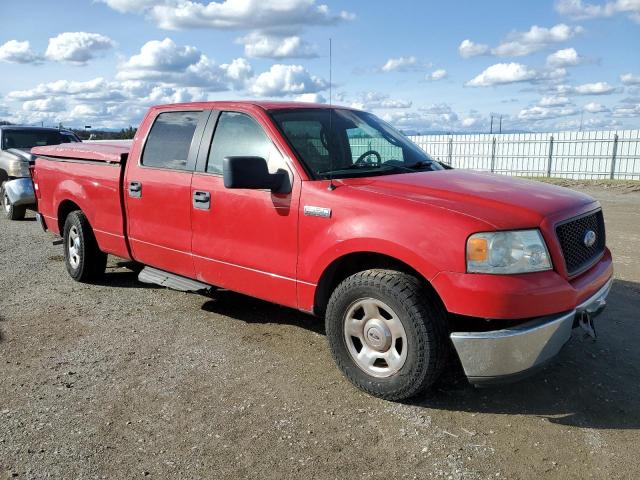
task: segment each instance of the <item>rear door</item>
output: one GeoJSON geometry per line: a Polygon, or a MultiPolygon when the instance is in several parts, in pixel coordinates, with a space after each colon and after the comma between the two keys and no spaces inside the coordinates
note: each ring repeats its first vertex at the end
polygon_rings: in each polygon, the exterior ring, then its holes
{"type": "Polygon", "coordinates": [[[296,293],[297,230],[300,181],[294,175],[292,166],[276,144],[277,137],[268,132],[268,121],[257,114],[237,111],[212,112],[205,134],[192,184],[192,205],[193,255],[197,278],[201,281],[289,306],[297,306],[296,293]],[[293,188],[291,193],[277,194],[267,190],[225,189],[222,175],[222,159],[228,156],[258,156],[266,159],[271,173],[283,169],[288,175],[293,188]]]}
{"type": "Polygon", "coordinates": [[[176,111],[159,111],[153,121],[140,151],[133,152],[126,170],[124,191],[127,213],[127,228],[130,245],[134,258],[142,263],[185,276],[193,278],[195,273],[191,252],[191,182],[203,130],[210,111],[206,110],[192,110],[176,111]]]}

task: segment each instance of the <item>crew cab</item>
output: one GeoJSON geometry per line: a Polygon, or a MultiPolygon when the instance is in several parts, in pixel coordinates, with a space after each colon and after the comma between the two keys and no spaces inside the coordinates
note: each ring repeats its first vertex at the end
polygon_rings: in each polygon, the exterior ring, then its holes
{"type": "Polygon", "coordinates": [[[593,334],[593,318],[603,309],[612,281],[612,257],[606,246],[603,214],[598,202],[586,195],[556,186],[480,172],[446,169],[393,128],[370,113],[347,108],[284,102],[205,102],[151,107],[131,143],[75,144],[36,148],[34,180],[41,226],[63,238],[66,269],[75,281],[90,281],[105,272],[107,253],[144,264],[139,280],[185,291],[203,291],[217,286],[324,317],[328,342],[336,363],[348,379],[367,392],[391,400],[405,399],[426,391],[450,363],[448,355],[456,354],[471,384],[510,380],[538,369],[557,354],[579,324],[593,334]]]}
{"type": "Polygon", "coordinates": [[[0,205],[5,216],[11,220],[18,220],[24,218],[27,209],[35,207],[35,199],[29,169],[33,158],[30,152],[32,147],[72,142],[79,142],[80,140],[72,131],[54,128],[47,128],[27,126],[3,125],[0,129],[0,205]]]}

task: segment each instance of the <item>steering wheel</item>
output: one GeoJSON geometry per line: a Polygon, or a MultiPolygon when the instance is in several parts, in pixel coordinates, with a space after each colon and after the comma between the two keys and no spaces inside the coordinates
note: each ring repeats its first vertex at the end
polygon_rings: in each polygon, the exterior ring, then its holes
{"type": "Polygon", "coordinates": [[[379,166],[382,162],[381,154],[374,150],[369,150],[360,155],[354,164],[357,165],[362,165],[367,164],[370,162],[365,162],[365,158],[366,158],[372,155],[376,157],[377,157],[377,161],[375,163],[379,166]]]}

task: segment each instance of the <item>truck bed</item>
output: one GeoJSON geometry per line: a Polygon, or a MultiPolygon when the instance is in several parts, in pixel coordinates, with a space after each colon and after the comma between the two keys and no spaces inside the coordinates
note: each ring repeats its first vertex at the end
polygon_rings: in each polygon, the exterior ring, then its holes
{"type": "Polygon", "coordinates": [[[43,216],[47,229],[57,234],[62,234],[64,220],[69,212],[79,208],[84,212],[93,228],[95,236],[101,250],[123,258],[130,258],[125,235],[125,219],[123,214],[122,181],[123,167],[129,154],[131,141],[118,141],[116,142],[93,142],[37,147],[31,151],[36,156],[34,178],[39,213],[43,216]]]}

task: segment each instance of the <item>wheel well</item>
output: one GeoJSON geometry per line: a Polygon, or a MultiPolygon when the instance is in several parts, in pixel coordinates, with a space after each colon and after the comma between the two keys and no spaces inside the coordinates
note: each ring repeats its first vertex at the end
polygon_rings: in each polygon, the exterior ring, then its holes
{"type": "Polygon", "coordinates": [[[65,200],[58,206],[58,221],[59,233],[62,235],[67,216],[72,212],[76,210],[81,210],[77,204],[70,200],[65,200]]]}
{"type": "Polygon", "coordinates": [[[382,254],[371,252],[359,252],[346,255],[337,259],[328,266],[323,273],[317,286],[314,301],[314,315],[323,316],[325,312],[327,304],[332,293],[339,284],[348,277],[358,272],[371,269],[386,269],[404,272],[410,274],[423,281],[426,287],[431,285],[422,275],[409,265],[395,258],[382,254]]]}

